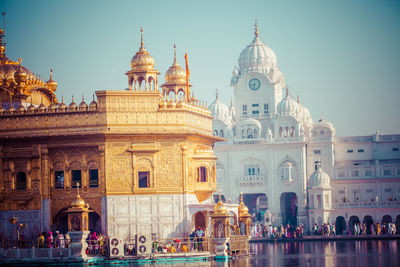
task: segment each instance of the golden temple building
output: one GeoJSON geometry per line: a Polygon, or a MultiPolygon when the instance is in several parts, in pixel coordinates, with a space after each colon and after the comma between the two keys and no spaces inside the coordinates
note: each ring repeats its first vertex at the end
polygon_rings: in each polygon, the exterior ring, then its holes
{"type": "Polygon", "coordinates": [[[165,74],[165,82],[159,90],[159,72],[155,68],[155,61],[144,46],[142,30],[140,48],[130,62],[131,68],[127,73],[129,89],[125,90],[114,90],[96,91],[92,101],[88,105],[83,98],[79,104],[73,101],[69,105],[56,99],[57,84],[50,73],[50,80],[45,83],[22,65],[7,58],[1,29],[0,104],[0,238],[7,240],[14,240],[15,228],[7,221],[9,217],[17,217],[20,223],[26,223],[24,234],[26,239],[33,239],[42,231],[54,230],[67,231],[67,210],[76,197],[78,184],[80,195],[89,207],[89,230],[126,239],[134,238],[135,234],[155,234],[160,237],[181,236],[190,232],[196,226],[207,227],[210,223],[209,215],[213,208],[212,194],[216,189],[216,158],[213,151],[213,144],[224,139],[212,135],[212,116],[204,103],[188,95],[189,89],[185,70],[177,63],[176,54],[172,65],[165,74]]]}

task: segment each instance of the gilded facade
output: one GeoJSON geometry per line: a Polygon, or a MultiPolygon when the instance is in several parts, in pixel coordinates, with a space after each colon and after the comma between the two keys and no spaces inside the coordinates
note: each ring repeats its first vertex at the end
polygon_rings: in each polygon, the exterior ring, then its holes
{"type": "Polygon", "coordinates": [[[87,104],[84,99],[78,104],[73,101],[68,105],[58,102],[55,96],[56,82],[52,79],[36,87],[32,85],[32,78],[20,79],[20,77],[30,77],[30,71],[17,64],[12,69],[8,67],[11,61],[5,56],[5,47],[2,41],[2,73],[0,89],[2,104],[0,111],[0,233],[2,238],[13,239],[13,229],[7,218],[16,215],[21,223],[26,223],[25,236],[32,239],[38,232],[55,228],[66,231],[66,211],[77,194],[77,182],[80,187],[80,195],[90,207],[89,229],[129,239],[137,233],[155,233],[163,237],[187,233],[194,225],[191,207],[200,204],[211,203],[211,195],[216,189],[216,158],[212,150],[214,143],[223,139],[212,135],[212,117],[210,111],[193,96],[189,97],[189,91],[182,79],[184,71],[178,64],[175,56],[173,64],[166,74],[166,83],[158,87],[159,73],[155,68],[154,60],[144,46],[143,33],[139,50],[131,61],[131,69],[126,72],[129,88],[125,90],[96,91],[92,102],[87,104]]]}

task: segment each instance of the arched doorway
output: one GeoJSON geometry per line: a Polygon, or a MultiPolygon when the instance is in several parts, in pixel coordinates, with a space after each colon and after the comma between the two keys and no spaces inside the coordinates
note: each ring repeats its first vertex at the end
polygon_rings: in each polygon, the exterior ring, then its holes
{"type": "MultiPolygon", "coordinates": [[[[53,223],[55,230],[58,230],[59,232],[64,234],[68,232],[68,219],[67,208],[60,210],[53,218],[53,223]]],[[[95,212],[91,209],[90,208],[89,217],[89,230],[93,232],[101,233],[101,217],[95,212]]]]}
{"type": "Polygon", "coordinates": [[[399,234],[400,234],[400,216],[399,214],[396,218],[396,233],[399,234]]]}
{"type": "Polygon", "coordinates": [[[366,215],[363,220],[363,224],[367,225],[366,226],[366,230],[367,228],[366,232],[367,234],[371,234],[371,225],[373,225],[373,220],[371,216],[367,215],[366,215]]]}
{"type": "MultiPolygon", "coordinates": [[[[248,207],[250,213],[254,214],[254,215],[259,217],[258,219],[262,220],[263,216],[265,212],[268,208],[268,201],[267,197],[265,193],[249,193],[247,194],[243,194],[243,200],[244,204],[248,207]]],[[[240,200],[240,195],[239,197],[239,202],[240,200]]]]}
{"type": "Polygon", "coordinates": [[[335,224],[335,228],[337,236],[338,235],[342,235],[347,229],[345,219],[343,216],[338,216],[336,219],[335,224]]]}
{"type": "Polygon", "coordinates": [[[89,213],[89,230],[92,232],[101,233],[101,219],[99,215],[95,212],[94,211],[89,213]]]}
{"type": "Polygon", "coordinates": [[[349,220],[349,229],[352,234],[354,234],[354,225],[360,223],[360,221],[358,217],[356,216],[351,216],[349,220]]]}
{"type": "Polygon", "coordinates": [[[389,224],[387,223],[392,223],[392,217],[389,215],[385,215],[384,217],[383,215],[382,221],[382,225],[389,224]]]}
{"type": "Polygon", "coordinates": [[[280,200],[280,204],[282,216],[282,221],[283,225],[289,224],[293,226],[297,226],[297,208],[298,210],[297,203],[297,196],[295,193],[291,192],[286,192],[288,193],[282,193],[280,200]]]}
{"type": "Polygon", "coordinates": [[[60,210],[53,218],[53,223],[55,230],[58,230],[59,232],[64,234],[68,232],[68,219],[67,208],[60,210]]]}
{"type": "Polygon", "coordinates": [[[198,229],[199,227],[205,231],[206,229],[206,222],[204,212],[200,211],[195,214],[195,229],[198,229]]]}

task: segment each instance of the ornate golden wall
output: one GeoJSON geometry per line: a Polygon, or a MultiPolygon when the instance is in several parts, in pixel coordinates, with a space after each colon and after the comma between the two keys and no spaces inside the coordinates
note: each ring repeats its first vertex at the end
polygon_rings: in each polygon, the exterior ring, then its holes
{"type": "Polygon", "coordinates": [[[101,214],[101,197],[110,195],[195,193],[200,202],[216,191],[215,170],[215,157],[212,149],[213,143],[221,139],[212,135],[211,128],[212,117],[207,109],[196,104],[175,105],[171,107],[160,105],[161,95],[160,91],[97,91],[98,102],[95,109],[87,109],[46,111],[3,113],[0,117],[0,147],[1,151],[0,170],[0,210],[29,209],[40,209],[42,199],[51,199],[51,218],[61,211],[67,208],[76,195],[76,189],[71,186],[71,170],[82,170],[82,185],[81,196],[97,214],[101,214]],[[99,177],[99,188],[89,188],[88,183],[88,173],[89,169],[98,169],[99,177]],[[27,190],[17,190],[15,185],[17,172],[25,172],[27,176],[27,190]],[[150,175],[149,187],[142,188],[138,186],[138,171],[149,171],[150,175]],[[64,171],[64,189],[55,188],[54,171],[64,171]],[[197,167],[207,167],[207,182],[199,182],[197,167]]]}

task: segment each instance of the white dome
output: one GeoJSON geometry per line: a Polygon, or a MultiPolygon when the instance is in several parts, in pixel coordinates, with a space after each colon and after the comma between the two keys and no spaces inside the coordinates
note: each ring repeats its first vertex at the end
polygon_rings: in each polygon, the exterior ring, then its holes
{"type": "Polygon", "coordinates": [[[310,177],[310,188],[319,187],[331,188],[330,187],[330,179],[329,175],[325,173],[322,169],[320,165],[320,163],[319,162],[316,166],[316,170],[314,172],[310,177]]]}
{"type": "Polygon", "coordinates": [[[218,119],[222,120],[225,124],[229,124],[230,122],[229,110],[227,106],[221,102],[218,98],[218,94],[217,92],[215,101],[208,107],[214,119],[218,119]]]}
{"type": "Polygon", "coordinates": [[[280,116],[295,116],[297,113],[299,109],[298,105],[294,99],[288,94],[288,91],[286,91],[286,97],[279,103],[277,107],[277,111],[280,116]]]}
{"type": "Polygon", "coordinates": [[[251,44],[246,47],[240,54],[238,61],[239,63],[239,67],[240,71],[245,73],[252,72],[268,72],[271,68],[277,64],[276,56],[274,52],[259,39],[257,35],[256,35],[251,44]]]}
{"type": "Polygon", "coordinates": [[[309,111],[306,107],[299,103],[297,103],[298,105],[298,112],[299,120],[303,122],[307,127],[312,127],[312,123],[313,123],[310,112],[309,111]]]}

